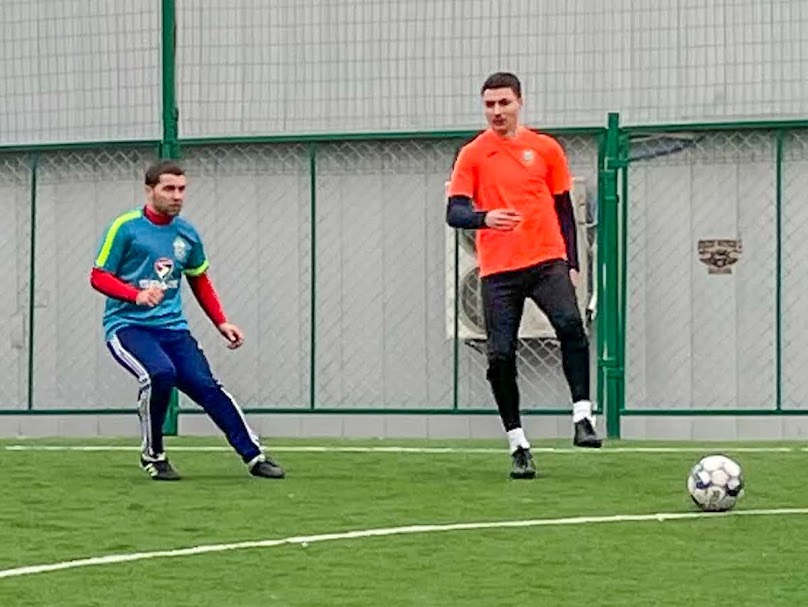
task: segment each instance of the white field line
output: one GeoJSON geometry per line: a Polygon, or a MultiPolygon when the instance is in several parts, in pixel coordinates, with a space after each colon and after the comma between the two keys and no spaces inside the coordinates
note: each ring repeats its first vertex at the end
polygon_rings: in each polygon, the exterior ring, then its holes
{"type": "Polygon", "coordinates": [[[45,573],[70,569],[163,558],[180,557],[237,550],[274,547],[284,545],[299,545],[304,548],[313,543],[341,540],[455,531],[464,531],[488,529],[637,522],[656,521],[660,522],[680,520],[748,516],[780,516],[808,514],[808,508],[793,509],[775,509],[739,510],[722,513],[697,512],[599,516],[584,516],[565,518],[541,519],[408,526],[359,530],[343,532],[223,544],[214,544],[169,550],[110,555],[0,570],[0,579],[45,573]]]}
{"type": "MultiPolygon", "coordinates": [[[[808,447],[756,447],[703,445],[705,446],[669,447],[605,447],[601,449],[592,449],[544,447],[534,447],[530,450],[535,453],[586,453],[590,454],[605,453],[705,453],[721,451],[741,453],[793,453],[808,452],[808,447]]],[[[265,448],[270,452],[311,453],[398,453],[421,454],[488,454],[505,452],[507,448],[423,447],[389,446],[298,446],[270,445],[265,448]]],[[[34,444],[10,444],[2,446],[2,450],[8,451],[107,452],[122,451],[129,452],[141,450],[139,446],[113,445],[56,445],[34,444]]],[[[232,451],[231,447],[223,445],[211,446],[167,446],[168,451],[185,452],[223,452],[232,451]]]]}

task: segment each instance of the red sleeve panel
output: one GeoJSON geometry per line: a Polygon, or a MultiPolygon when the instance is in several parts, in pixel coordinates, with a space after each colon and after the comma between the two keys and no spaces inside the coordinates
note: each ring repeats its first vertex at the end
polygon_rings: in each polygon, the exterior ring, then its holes
{"type": "Polygon", "coordinates": [[[91,270],[90,282],[92,287],[101,293],[109,297],[120,300],[135,303],[139,290],[134,286],[124,282],[113,274],[97,267],[91,270]]]}
{"type": "Polygon", "coordinates": [[[226,321],[226,317],[216,291],[207,274],[207,272],[197,276],[187,276],[189,285],[203,310],[213,323],[218,326],[226,321]]]}

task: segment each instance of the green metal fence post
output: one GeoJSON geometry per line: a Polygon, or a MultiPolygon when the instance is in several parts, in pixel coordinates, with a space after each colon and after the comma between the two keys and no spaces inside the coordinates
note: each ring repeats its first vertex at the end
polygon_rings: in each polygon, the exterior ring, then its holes
{"type": "MultiPolygon", "coordinates": [[[[176,49],[176,5],[175,0],[162,0],[162,20],[161,24],[162,36],[161,54],[162,62],[162,126],[163,133],[160,145],[160,158],[175,159],[179,157],[179,149],[178,138],[179,134],[178,119],[179,114],[176,102],[176,79],[175,75],[176,49]]],[[[179,397],[175,389],[172,393],[163,429],[165,435],[174,436],[178,434],[179,397]]]]}
{"type": "Polygon", "coordinates": [[[602,232],[604,209],[603,199],[605,191],[604,185],[606,130],[598,136],[597,185],[596,232],[596,249],[594,257],[594,268],[593,279],[596,296],[596,306],[593,326],[595,330],[596,348],[596,400],[601,411],[605,414],[605,387],[604,368],[601,362],[604,358],[604,340],[603,310],[604,306],[603,293],[603,256],[601,250],[603,246],[602,237],[602,232]]]}
{"type": "Polygon", "coordinates": [[[598,375],[603,399],[602,405],[606,419],[607,437],[620,438],[620,414],[623,407],[624,387],[621,324],[621,228],[620,197],[618,193],[618,172],[621,164],[619,114],[611,112],[608,117],[608,127],[603,148],[603,161],[599,174],[599,188],[600,196],[598,230],[598,303],[599,329],[603,334],[599,341],[598,375]]]}
{"type": "Polygon", "coordinates": [[[29,269],[27,347],[28,347],[27,372],[27,408],[30,412],[34,407],[34,386],[35,382],[34,369],[35,364],[34,345],[35,328],[36,266],[36,230],[37,208],[37,180],[39,153],[33,152],[29,155],[30,183],[30,234],[29,269]]]}
{"type": "Polygon", "coordinates": [[[460,293],[459,289],[460,277],[459,263],[460,231],[455,228],[454,233],[453,258],[453,318],[452,341],[452,354],[453,358],[452,373],[452,410],[457,411],[459,407],[459,379],[460,357],[459,322],[459,314],[460,308],[459,303],[460,293]]]}
{"type": "MultiPolygon", "coordinates": [[[[619,417],[625,407],[625,383],[626,361],[627,325],[628,295],[628,245],[629,215],[628,211],[629,199],[629,179],[630,167],[629,163],[630,145],[630,137],[621,133],[619,153],[620,173],[620,190],[618,202],[619,210],[619,242],[618,246],[619,256],[619,301],[617,322],[619,339],[617,352],[619,361],[621,387],[620,388],[617,412],[619,417]]],[[[618,433],[620,427],[618,423],[618,433]]]]}
{"type": "Polygon", "coordinates": [[[310,320],[309,347],[309,409],[313,411],[316,407],[317,392],[316,388],[317,338],[317,225],[317,154],[318,148],[316,142],[310,142],[307,146],[307,151],[309,164],[310,210],[310,320]]]}
{"type": "Polygon", "coordinates": [[[775,202],[776,208],[776,245],[775,274],[776,278],[775,325],[775,406],[777,411],[782,411],[783,403],[783,274],[783,169],[784,135],[783,129],[778,129],[775,133],[775,150],[776,198],[775,202]]]}
{"type": "Polygon", "coordinates": [[[179,157],[179,151],[178,138],[179,134],[178,119],[179,114],[176,101],[176,7],[175,0],[162,0],[162,21],[161,25],[162,35],[161,55],[162,63],[162,119],[163,135],[160,148],[160,154],[162,158],[174,159],[179,157]]]}

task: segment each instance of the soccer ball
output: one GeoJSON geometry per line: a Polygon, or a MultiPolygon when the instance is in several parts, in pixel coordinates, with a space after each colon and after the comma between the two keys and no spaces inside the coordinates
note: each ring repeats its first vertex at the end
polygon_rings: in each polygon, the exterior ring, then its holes
{"type": "Polygon", "coordinates": [[[692,468],[688,476],[687,483],[688,491],[694,503],[703,511],[716,512],[730,511],[744,494],[744,481],[742,469],[738,463],[724,455],[711,455],[703,458],[692,468]]]}

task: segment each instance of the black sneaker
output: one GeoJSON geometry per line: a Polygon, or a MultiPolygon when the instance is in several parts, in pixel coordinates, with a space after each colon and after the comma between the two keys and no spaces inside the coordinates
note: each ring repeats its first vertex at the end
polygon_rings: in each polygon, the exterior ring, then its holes
{"type": "Polygon", "coordinates": [[[575,447],[592,448],[600,448],[603,442],[596,432],[592,420],[588,418],[584,418],[574,424],[574,432],[573,443],[575,447]]]}
{"type": "Polygon", "coordinates": [[[153,480],[174,481],[179,480],[182,478],[171,465],[165,456],[152,459],[141,456],[140,462],[142,469],[146,471],[153,480]]]}
{"type": "Polygon", "coordinates": [[[512,468],[509,475],[513,479],[530,479],[534,478],[536,474],[536,470],[530,450],[520,447],[512,454],[512,468]]]}
{"type": "Polygon", "coordinates": [[[283,468],[269,457],[265,457],[264,459],[257,462],[250,468],[250,474],[257,477],[276,479],[282,479],[286,476],[283,468]]]}

